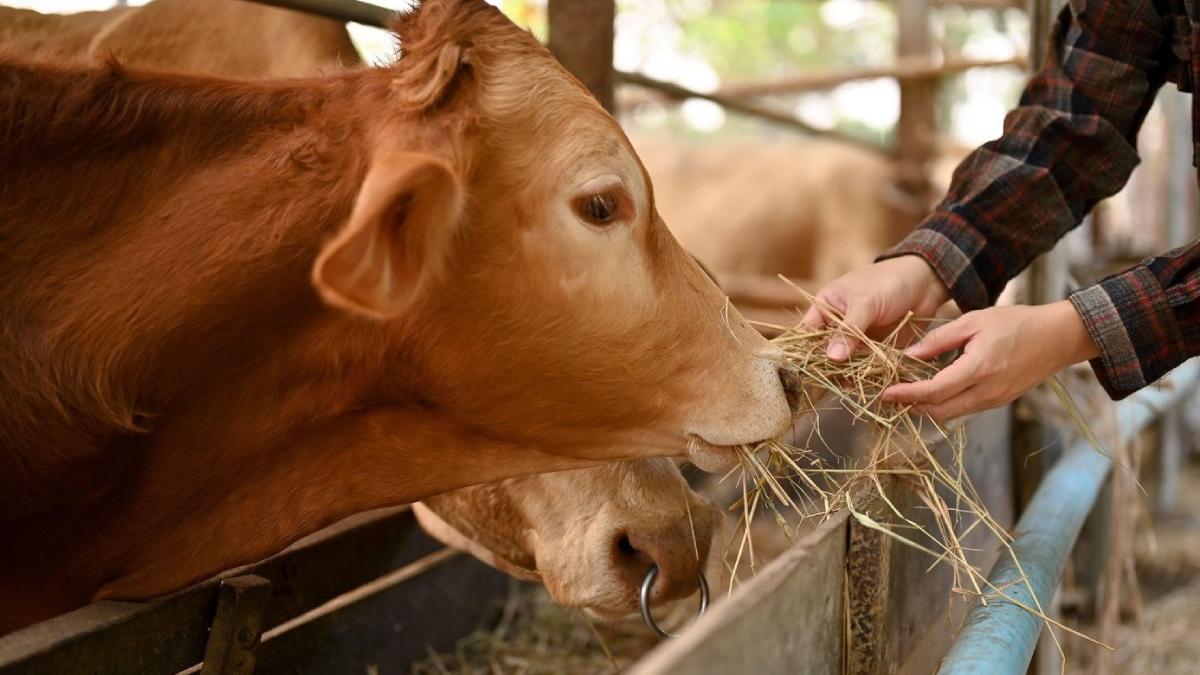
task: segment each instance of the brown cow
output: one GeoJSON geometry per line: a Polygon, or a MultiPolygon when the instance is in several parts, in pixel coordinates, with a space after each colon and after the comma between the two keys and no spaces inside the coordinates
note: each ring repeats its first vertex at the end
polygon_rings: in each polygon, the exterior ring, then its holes
{"type": "Polygon", "coordinates": [[[659,565],[661,582],[656,582],[655,597],[662,600],[684,597],[697,591],[697,577],[708,557],[716,514],[709,503],[691,491],[672,460],[660,458],[607,464],[599,467],[534,475],[459,489],[414,505],[415,514],[425,530],[447,544],[466,551],[486,563],[517,578],[544,583],[553,598],[564,606],[585,608],[601,618],[616,618],[637,610],[637,592],[651,562],[659,565]]]}
{"type": "Polygon", "coordinates": [[[636,456],[683,455],[714,470],[734,462],[730,446],[781,434],[791,419],[773,348],[742,320],[656,217],[648,181],[621,130],[535,40],[483,3],[430,0],[397,27],[407,51],[397,66],[314,79],[254,83],[127,71],[116,65],[87,70],[0,60],[0,239],[5,262],[0,267],[0,527],[2,628],[19,626],[98,598],[147,598],[263,556],[348,514],[491,480],[636,456]]]}
{"type": "MultiPolygon", "coordinates": [[[[434,498],[429,506],[459,527],[452,536],[445,525],[434,527],[431,509],[417,504],[423,522],[436,536],[461,547],[464,531],[493,544],[499,553],[486,552],[477,544],[467,547],[488,563],[521,578],[543,580],[557,601],[567,606],[584,607],[605,618],[636,610],[636,590],[651,560],[662,570],[656,596],[664,600],[692,593],[711,539],[712,507],[688,489],[672,461],[649,459],[512,479],[454,491],[434,498]]],[[[327,19],[246,2],[213,3],[209,0],[157,0],[143,7],[30,19],[32,12],[0,8],[0,31],[26,54],[45,54],[86,60],[105,53],[117,54],[122,61],[178,71],[226,75],[255,75],[260,70],[281,76],[299,76],[358,62],[344,25],[327,19]],[[77,37],[75,52],[41,34],[48,29],[77,37]],[[101,37],[89,39],[85,27],[101,37]]]]}
{"type": "MultiPolygon", "coordinates": [[[[908,203],[895,186],[896,164],[884,156],[843,143],[821,140],[782,142],[747,141],[703,144],[685,144],[652,138],[637,138],[634,143],[655,185],[656,206],[682,245],[719,273],[784,275],[792,279],[827,281],[871,262],[881,251],[896,243],[906,230],[897,226],[898,208],[912,222],[931,204],[908,203]]],[[[966,153],[949,147],[932,164],[934,184],[944,193],[953,169],[966,153]]]]}
{"type": "Polygon", "coordinates": [[[32,55],[74,58],[90,52],[91,45],[101,31],[125,15],[137,10],[127,7],[119,7],[104,11],[90,11],[64,15],[38,13],[30,10],[0,7],[0,46],[12,52],[32,55]]]}
{"type": "Polygon", "coordinates": [[[78,59],[113,56],[126,66],[144,66],[186,72],[255,77],[287,77],[311,75],[338,64],[357,65],[361,61],[343,23],[302,13],[236,0],[156,0],[146,5],[64,15],[42,14],[28,10],[0,7],[0,45],[16,55],[78,59]]]}

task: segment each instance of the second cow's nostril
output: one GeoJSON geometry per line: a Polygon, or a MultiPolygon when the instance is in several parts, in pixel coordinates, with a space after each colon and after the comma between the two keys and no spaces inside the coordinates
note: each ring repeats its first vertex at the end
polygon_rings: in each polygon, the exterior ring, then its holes
{"type": "Polygon", "coordinates": [[[638,552],[637,550],[630,541],[627,534],[623,534],[619,536],[617,543],[617,550],[623,557],[632,558],[637,557],[638,552]]]}
{"type": "Polygon", "coordinates": [[[689,596],[697,590],[697,580],[700,573],[700,564],[696,557],[695,549],[689,537],[684,537],[682,533],[655,532],[651,535],[634,532],[619,537],[617,544],[622,572],[634,588],[639,588],[652,564],[658,566],[658,574],[651,592],[651,602],[656,603],[689,596]]]}

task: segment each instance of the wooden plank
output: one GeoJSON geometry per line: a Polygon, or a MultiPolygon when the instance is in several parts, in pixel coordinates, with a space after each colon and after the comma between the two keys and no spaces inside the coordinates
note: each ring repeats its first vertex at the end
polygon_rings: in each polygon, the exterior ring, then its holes
{"type": "MultiPolygon", "coordinates": [[[[1062,449],[1061,438],[1053,429],[1034,420],[1019,419],[1015,425],[1013,446],[1018,517],[1032,498],[1042,479],[1061,455],[1062,449]]],[[[1021,282],[1019,302],[1026,304],[1045,304],[1062,299],[1067,290],[1069,282],[1068,264],[1065,246],[1059,245],[1034,260],[1020,278],[1021,282]]],[[[1031,74],[1039,70],[1044,62],[1055,15],[1066,0],[1027,0],[1030,23],[1029,62],[1031,74]]],[[[1059,671],[1055,663],[1058,656],[1054,650],[1046,649],[1043,645],[1038,647],[1029,669],[1031,675],[1046,674],[1059,671]]],[[[1051,617],[1056,611],[1051,607],[1051,617]]]]}
{"type": "MultiPolygon", "coordinates": [[[[846,574],[846,589],[847,636],[846,655],[848,673],[884,673],[889,623],[890,591],[889,579],[893,572],[894,540],[878,530],[865,527],[855,521],[850,521],[849,528],[846,574]]],[[[853,496],[856,508],[880,522],[887,522],[891,520],[888,508],[872,489],[853,496]]],[[[900,490],[895,481],[885,480],[884,485],[890,500],[907,513],[911,511],[910,493],[900,490]]]]}
{"type": "MultiPolygon", "coordinates": [[[[933,671],[951,644],[957,627],[972,604],[963,596],[952,594],[953,575],[951,569],[944,564],[927,573],[931,561],[928,555],[902,546],[903,551],[897,552],[889,589],[891,604],[889,617],[888,656],[892,672],[929,673],[933,671]]],[[[973,415],[967,422],[967,445],[964,451],[964,467],[990,514],[1007,531],[1016,523],[1012,490],[1011,415],[1008,407],[973,415]]],[[[980,526],[961,539],[969,561],[986,574],[1001,552],[1000,542],[980,526]]],[[[919,508],[912,514],[918,522],[930,522],[927,509],[919,508]]],[[[951,500],[951,495],[943,494],[944,499],[951,500]]]]}
{"type": "Polygon", "coordinates": [[[615,111],[613,59],[613,45],[616,8],[614,0],[549,0],[548,7],[549,39],[548,48],[564,67],[578,78],[607,111],[615,111]]]}
{"type": "MultiPolygon", "coordinates": [[[[953,626],[945,620],[964,617],[966,606],[952,594],[953,570],[945,564],[930,568],[930,556],[852,520],[850,527],[847,573],[849,631],[847,655],[850,673],[931,672],[952,640],[953,626]]],[[[992,516],[1005,528],[1013,524],[1013,501],[1011,491],[1010,415],[1006,408],[978,414],[967,420],[967,446],[964,452],[964,467],[992,516]]],[[[899,481],[884,482],[888,499],[909,518],[931,532],[938,532],[932,515],[907,484],[899,481]]],[[[971,563],[986,572],[998,554],[999,542],[979,526],[961,540],[971,563]]],[[[883,522],[896,521],[885,502],[862,499],[855,502],[883,522]]],[[[937,452],[944,466],[949,466],[949,447],[943,443],[937,452]]],[[[957,526],[960,536],[973,521],[967,517],[957,526]]],[[[953,494],[943,491],[941,498],[953,505],[953,494]]]]}
{"type": "Polygon", "coordinates": [[[209,583],[154,603],[102,602],[32,626],[0,638],[0,675],[55,675],[66,673],[77,675],[116,673],[135,675],[174,672],[202,659],[207,632],[216,602],[216,583],[209,583]]]}
{"type": "Polygon", "coordinates": [[[817,528],[730,596],[714,605],[707,615],[676,639],[665,641],[628,671],[631,675],[677,675],[745,673],[803,673],[810,675],[842,673],[844,621],[843,604],[847,522],[844,512],[817,528]]]}
{"type": "MultiPolygon", "coordinates": [[[[896,163],[895,188],[906,197],[903,202],[921,205],[929,204],[932,196],[929,163],[937,138],[935,107],[938,81],[926,78],[900,79],[900,110],[896,130],[896,163]]],[[[932,58],[931,15],[930,0],[896,0],[895,6],[898,22],[897,59],[902,62],[913,59],[928,59],[932,58]]],[[[898,242],[924,217],[924,209],[891,208],[891,241],[898,242]]]]}
{"type": "Polygon", "coordinates": [[[262,632],[263,616],[271,594],[271,582],[255,575],[244,575],[222,581],[219,588],[217,606],[206,647],[201,675],[249,675],[254,672],[256,654],[262,632]]]}
{"type": "MultiPolygon", "coordinates": [[[[39,673],[119,673],[126,674],[177,672],[202,660],[208,632],[216,608],[219,580],[215,578],[156,601],[144,603],[116,602],[97,603],[0,638],[0,675],[39,673]]],[[[263,626],[271,627],[442,547],[421,532],[407,506],[358,515],[302,540],[288,550],[261,563],[228,572],[223,577],[254,573],[272,582],[272,602],[263,626]]]]}
{"type": "Polygon", "coordinates": [[[936,79],[978,68],[1004,67],[1025,69],[1028,61],[1022,57],[999,59],[985,59],[961,57],[939,59],[926,55],[899,56],[893,64],[881,66],[819,70],[810,70],[790,76],[758,81],[750,80],[723,85],[719,90],[720,94],[735,97],[752,97],[778,95],[788,95],[833,89],[846,83],[885,78],[904,80],[936,79]]]}
{"type": "Polygon", "coordinates": [[[710,93],[693,90],[674,83],[652,78],[642,74],[623,71],[616,71],[616,78],[622,83],[635,85],[655,91],[671,99],[682,100],[693,98],[711,101],[720,105],[729,111],[760,118],[810,135],[832,139],[864,149],[868,151],[890,157],[891,151],[876,142],[834,130],[822,129],[810,125],[789,113],[766,106],[748,102],[738,98],[718,93],[710,93]]]}

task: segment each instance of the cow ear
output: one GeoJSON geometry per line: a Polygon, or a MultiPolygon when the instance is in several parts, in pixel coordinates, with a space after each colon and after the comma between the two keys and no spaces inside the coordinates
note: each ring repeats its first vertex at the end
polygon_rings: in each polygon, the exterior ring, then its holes
{"type": "Polygon", "coordinates": [[[321,296],[331,305],[377,319],[391,319],[404,312],[426,284],[439,273],[445,261],[449,244],[462,210],[462,191],[454,171],[439,159],[423,153],[401,152],[376,160],[367,172],[350,217],[343,229],[320,251],[313,268],[312,279],[321,296]]]}
{"type": "Polygon", "coordinates": [[[449,547],[466,552],[488,565],[517,579],[541,583],[542,579],[540,573],[535,569],[536,563],[530,559],[518,563],[519,555],[506,556],[500,551],[492,549],[464,534],[454,527],[436,511],[436,505],[441,496],[431,498],[430,503],[418,502],[412,504],[412,509],[418,523],[427,534],[449,547]]]}

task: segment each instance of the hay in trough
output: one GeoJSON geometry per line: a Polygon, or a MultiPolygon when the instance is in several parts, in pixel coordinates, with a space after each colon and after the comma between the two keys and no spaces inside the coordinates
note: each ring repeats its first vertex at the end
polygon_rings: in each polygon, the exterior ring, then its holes
{"type": "MultiPolygon", "coordinates": [[[[513,582],[498,618],[458,641],[453,651],[439,653],[429,650],[426,658],[412,665],[410,675],[556,675],[563,673],[586,675],[611,675],[627,668],[660,642],[643,624],[640,617],[629,617],[617,621],[596,623],[580,610],[564,608],[555,604],[544,588],[513,582]]],[[[695,608],[681,607],[664,613],[664,625],[675,627],[687,622],[695,608]]]]}

